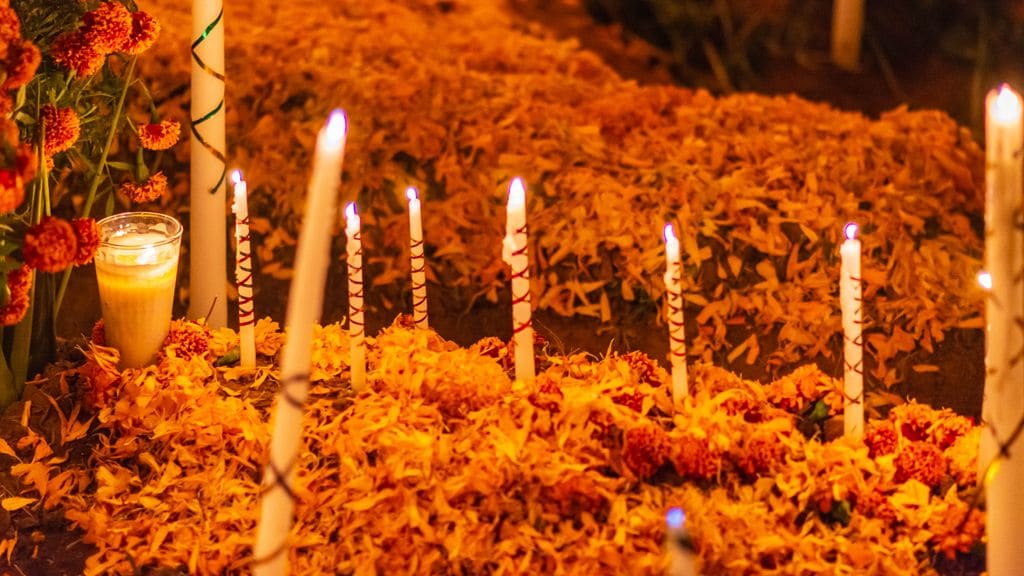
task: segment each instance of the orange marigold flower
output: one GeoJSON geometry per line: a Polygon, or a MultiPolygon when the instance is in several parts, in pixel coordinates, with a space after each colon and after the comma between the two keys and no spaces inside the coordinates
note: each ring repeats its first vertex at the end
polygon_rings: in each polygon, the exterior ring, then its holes
{"type": "Polygon", "coordinates": [[[24,201],[24,189],[23,180],[18,170],[10,168],[0,169],[0,214],[5,214],[14,211],[24,201]]]}
{"type": "Polygon", "coordinates": [[[654,386],[658,386],[662,383],[658,373],[658,365],[646,354],[639,351],[625,353],[622,357],[629,365],[634,374],[638,377],[639,381],[654,386]]]}
{"type": "Polygon", "coordinates": [[[42,107],[40,112],[45,132],[44,152],[46,156],[51,156],[69,149],[77,142],[81,131],[80,121],[78,115],[73,108],[60,108],[47,104],[42,107]]]}
{"type": "Polygon", "coordinates": [[[90,341],[94,344],[100,346],[106,346],[105,324],[102,318],[94,323],[91,333],[90,341]]]}
{"type": "Polygon", "coordinates": [[[896,509],[892,504],[887,495],[876,488],[868,487],[865,491],[857,494],[855,501],[855,509],[859,512],[869,517],[877,518],[888,521],[894,521],[897,517],[896,509]]]}
{"type": "Polygon", "coordinates": [[[672,454],[672,462],[678,474],[684,477],[700,480],[710,480],[717,477],[722,467],[722,454],[718,449],[712,446],[710,440],[706,437],[697,437],[691,434],[685,434],[676,443],[676,449],[672,454]]]}
{"type": "Polygon", "coordinates": [[[868,426],[864,438],[864,442],[869,448],[869,455],[873,458],[883,455],[894,453],[897,449],[898,441],[896,429],[892,422],[888,421],[871,421],[868,426]]]}
{"type": "Polygon", "coordinates": [[[937,487],[946,475],[947,469],[947,461],[942,451],[931,443],[918,441],[910,443],[901,450],[895,459],[896,472],[894,477],[895,481],[901,483],[913,478],[931,487],[937,487]]]}
{"type": "Polygon", "coordinates": [[[171,147],[179,141],[181,128],[179,122],[172,120],[165,120],[156,124],[143,124],[139,126],[138,134],[140,142],[143,148],[151,150],[165,150],[171,147]]]}
{"type": "Polygon", "coordinates": [[[9,116],[13,110],[14,103],[12,98],[7,94],[0,94],[0,116],[9,116]]]}
{"type": "Polygon", "coordinates": [[[775,432],[756,432],[745,440],[737,458],[737,465],[747,476],[754,477],[766,475],[774,471],[782,460],[784,453],[784,448],[775,432]]]}
{"type": "Polygon", "coordinates": [[[663,466],[668,459],[669,447],[669,440],[665,431],[657,426],[650,425],[632,428],[625,433],[622,455],[623,462],[629,470],[642,479],[649,478],[663,466]]]}
{"type": "Polygon", "coordinates": [[[890,411],[889,419],[895,422],[899,431],[905,439],[913,441],[920,441],[929,439],[929,431],[935,420],[935,412],[931,407],[911,401],[906,404],[896,406],[890,411]]]}
{"type": "Polygon", "coordinates": [[[134,202],[137,203],[150,202],[160,197],[168,191],[168,184],[166,176],[161,172],[157,172],[149,177],[149,178],[144,184],[140,185],[133,182],[125,182],[121,187],[121,192],[134,202]]]}
{"type": "Polygon", "coordinates": [[[964,435],[974,428],[972,421],[968,418],[957,414],[949,413],[932,427],[931,432],[932,440],[942,449],[948,448],[964,435]]]}
{"type": "Polygon", "coordinates": [[[9,298],[6,304],[0,306],[0,325],[9,326],[16,324],[21,321],[29,307],[29,293],[32,281],[32,273],[28,266],[23,265],[17,269],[8,272],[6,281],[9,292],[9,298]]]}
{"type": "Polygon", "coordinates": [[[92,261],[100,242],[100,234],[98,225],[95,219],[91,218],[77,218],[70,221],[75,232],[77,243],[77,249],[73,262],[74,265],[83,265],[92,261]]]}
{"type": "Polygon", "coordinates": [[[595,516],[606,508],[606,499],[597,491],[597,487],[593,481],[584,474],[578,473],[571,475],[552,486],[550,492],[544,500],[547,505],[563,516],[576,518],[581,512],[587,512],[595,516]]]}
{"type": "Polygon", "coordinates": [[[29,267],[46,272],[59,272],[67,268],[72,262],[77,251],[77,242],[74,228],[67,221],[51,216],[47,216],[26,231],[22,248],[24,261],[29,267]]]}
{"type": "Polygon", "coordinates": [[[5,68],[6,72],[6,78],[0,87],[4,90],[11,90],[19,88],[27,84],[35,75],[41,61],[41,52],[35,44],[22,40],[11,41],[8,47],[8,51],[5,68]]]}
{"type": "Polygon", "coordinates": [[[17,148],[15,159],[15,166],[19,175],[23,181],[30,181],[35,178],[38,171],[39,159],[35,149],[29,144],[22,144],[17,148]]]}
{"type": "Polygon", "coordinates": [[[102,2],[96,9],[84,14],[81,32],[86,40],[98,53],[107,54],[117,51],[126,41],[132,33],[133,23],[132,13],[121,3],[114,1],[102,2]]]}
{"type": "Polygon", "coordinates": [[[105,62],[106,55],[98,50],[86,39],[82,33],[76,31],[62,35],[55,40],[51,48],[51,55],[56,63],[73,72],[78,78],[85,78],[98,72],[105,62]]]}
{"type": "Polygon", "coordinates": [[[532,393],[528,396],[528,401],[538,408],[552,412],[558,412],[560,409],[560,405],[564,396],[558,384],[549,375],[542,374],[537,376],[538,387],[536,392],[532,393]]]}
{"type": "Polygon", "coordinates": [[[176,320],[171,323],[169,332],[164,343],[165,347],[175,345],[183,357],[205,356],[209,352],[209,348],[212,332],[205,324],[186,320],[176,320]]]}
{"type": "Polygon", "coordinates": [[[0,42],[11,42],[21,39],[21,34],[20,21],[15,11],[5,2],[0,9],[0,42]]]}
{"type": "Polygon", "coordinates": [[[130,55],[138,55],[152,47],[156,41],[161,30],[160,24],[154,17],[147,13],[139,10],[138,12],[132,13],[131,32],[117,48],[118,52],[123,52],[130,55]]]}
{"type": "Polygon", "coordinates": [[[641,412],[644,398],[644,396],[641,392],[637,391],[632,393],[624,392],[616,395],[612,397],[612,401],[615,403],[629,408],[636,412],[641,412]]]}

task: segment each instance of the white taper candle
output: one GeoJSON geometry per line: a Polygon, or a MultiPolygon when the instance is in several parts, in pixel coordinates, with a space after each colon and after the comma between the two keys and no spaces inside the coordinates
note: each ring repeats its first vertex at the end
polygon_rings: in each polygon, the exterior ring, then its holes
{"type": "Polygon", "coordinates": [[[844,228],[845,239],[840,249],[841,256],[840,287],[841,310],[844,340],[843,356],[844,368],[844,435],[862,438],[864,432],[863,357],[861,251],[861,242],[857,239],[858,227],[856,223],[848,223],[844,228]]]}
{"type": "Polygon", "coordinates": [[[256,361],[254,327],[255,323],[255,314],[253,294],[253,269],[252,252],[247,195],[247,184],[239,170],[234,170],[232,176],[234,199],[232,207],[235,218],[236,264],[235,274],[238,297],[238,308],[240,365],[245,368],[255,368],[256,361]]]}
{"type": "Polygon", "coordinates": [[[532,319],[528,248],[528,235],[526,219],[525,188],[520,178],[514,178],[510,184],[507,205],[506,235],[503,244],[503,259],[511,267],[511,276],[515,378],[526,381],[532,381],[535,377],[534,332],[532,326],[532,319]]]}
{"type": "Polygon", "coordinates": [[[346,220],[348,287],[350,366],[352,388],[358,391],[364,389],[366,376],[364,278],[363,271],[363,255],[361,237],[361,221],[354,202],[346,204],[345,213],[346,220]]]}
{"type": "Polygon", "coordinates": [[[673,402],[680,403],[688,394],[688,384],[685,330],[684,305],[681,282],[682,271],[681,256],[681,246],[672,224],[666,224],[664,231],[666,258],[666,270],[664,274],[668,310],[669,348],[671,367],[673,402]]]}
{"type": "Polygon", "coordinates": [[[411,276],[413,318],[417,327],[424,329],[428,328],[427,298],[426,283],[426,264],[424,252],[424,244],[422,224],[421,203],[418,192],[415,188],[409,187],[406,192],[409,206],[411,276]]]}

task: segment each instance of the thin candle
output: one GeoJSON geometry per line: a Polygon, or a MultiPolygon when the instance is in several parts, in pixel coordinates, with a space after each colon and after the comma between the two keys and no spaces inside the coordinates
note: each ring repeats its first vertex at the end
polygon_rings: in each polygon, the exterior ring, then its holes
{"type": "Polygon", "coordinates": [[[415,188],[411,187],[406,190],[409,207],[411,274],[413,317],[416,327],[424,329],[428,328],[427,302],[424,245],[422,225],[421,204],[418,192],[415,188]]]}
{"type": "Polygon", "coordinates": [[[864,430],[862,309],[861,244],[857,238],[858,224],[848,223],[844,228],[845,240],[840,248],[841,256],[840,287],[841,311],[844,336],[844,432],[846,436],[862,437],[864,430]]]}
{"type": "Polygon", "coordinates": [[[697,576],[695,549],[686,526],[686,517],[683,509],[675,507],[669,510],[666,515],[666,540],[665,545],[668,561],[667,576],[697,576]]]}
{"type": "Polygon", "coordinates": [[[513,337],[515,376],[518,380],[532,381],[535,377],[534,338],[532,319],[528,249],[528,233],[526,219],[525,196],[525,187],[520,178],[514,178],[510,184],[507,205],[506,235],[503,244],[503,259],[511,267],[511,278],[513,317],[513,337]]]}
{"type": "Polygon", "coordinates": [[[851,71],[858,70],[864,24],[865,0],[833,0],[832,28],[831,39],[831,53],[833,62],[838,66],[851,71]]]}
{"type": "Polygon", "coordinates": [[[193,137],[191,149],[190,186],[190,253],[189,318],[205,317],[209,326],[217,328],[227,326],[227,235],[225,207],[226,199],[225,90],[224,29],[222,0],[192,0],[192,18],[191,125],[193,137]]]}
{"type": "Polygon", "coordinates": [[[264,471],[260,510],[252,568],[255,576],[282,576],[288,572],[288,536],[293,520],[294,505],[292,484],[301,441],[303,406],[308,394],[313,325],[319,321],[323,302],[323,290],[330,258],[331,231],[333,225],[348,123],[342,111],[334,111],[319,134],[307,198],[304,220],[298,243],[294,278],[291,284],[286,315],[287,340],[282,353],[280,377],[281,386],[275,406],[269,461],[264,471]]]}
{"type": "Polygon", "coordinates": [[[665,224],[664,233],[666,256],[666,270],[664,276],[667,301],[673,401],[679,404],[688,394],[688,384],[685,331],[684,304],[681,283],[682,270],[681,261],[681,246],[672,224],[665,224]]]}
{"type": "Polygon", "coordinates": [[[1021,155],[1024,142],[1021,95],[1005,84],[988,94],[986,122],[986,155],[985,268],[989,275],[989,288],[986,303],[986,373],[982,413],[985,424],[979,450],[979,465],[985,482],[987,535],[988,539],[986,558],[988,575],[1003,576],[1020,573],[1020,544],[1024,529],[1024,492],[1020,488],[1024,483],[1024,453],[1019,438],[1012,450],[1004,450],[1024,414],[1024,362],[1020,362],[1024,344],[1024,167],[1021,155]]]}
{"type": "Polygon", "coordinates": [[[236,263],[235,273],[238,296],[238,313],[240,349],[240,365],[245,368],[254,368],[256,363],[254,327],[255,317],[253,294],[253,281],[252,254],[247,195],[247,185],[240,170],[234,170],[231,177],[233,184],[234,200],[232,208],[235,217],[236,263]]]}
{"type": "Polygon", "coordinates": [[[350,369],[352,386],[356,391],[365,388],[366,370],[364,302],[363,259],[361,236],[361,221],[354,202],[346,204],[345,213],[346,221],[348,286],[350,369]]]}

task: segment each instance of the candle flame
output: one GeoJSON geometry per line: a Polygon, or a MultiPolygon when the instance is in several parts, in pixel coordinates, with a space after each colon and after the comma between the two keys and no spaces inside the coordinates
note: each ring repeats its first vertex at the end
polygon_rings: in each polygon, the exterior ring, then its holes
{"type": "Polygon", "coordinates": [[[685,513],[680,507],[674,507],[669,509],[666,515],[666,522],[669,528],[676,529],[681,529],[685,522],[685,513]]]}
{"type": "Polygon", "coordinates": [[[859,225],[853,222],[849,222],[844,227],[844,234],[847,240],[852,240],[856,239],[859,229],[859,225]]]}
{"type": "Polygon", "coordinates": [[[516,177],[510,182],[509,190],[508,205],[525,205],[525,187],[520,177],[516,177]]]}
{"type": "Polygon", "coordinates": [[[416,200],[418,199],[418,192],[415,187],[408,187],[406,191],[406,196],[409,201],[416,200]]]}
{"type": "Polygon", "coordinates": [[[675,234],[674,227],[671,223],[667,223],[664,228],[664,238],[665,242],[669,242],[671,238],[671,240],[678,240],[675,234]]]}
{"type": "Polygon", "coordinates": [[[231,172],[230,178],[232,183],[236,185],[244,181],[241,170],[236,169],[231,172]]]}
{"type": "Polygon", "coordinates": [[[345,137],[347,133],[347,118],[343,110],[339,109],[334,109],[329,116],[325,128],[327,137],[330,142],[340,143],[345,137]]]}
{"type": "Polygon", "coordinates": [[[982,271],[978,273],[977,278],[978,284],[987,291],[992,290],[992,278],[990,273],[986,271],[982,271]]]}
{"type": "Polygon", "coordinates": [[[345,211],[346,219],[352,219],[357,217],[357,213],[356,206],[355,202],[350,202],[345,206],[345,211]]]}
{"type": "Polygon", "coordinates": [[[999,121],[1005,123],[1010,123],[1019,121],[1022,113],[1022,104],[1020,96],[1007,84],[1003,83],[999,88],[994,103],[993,116],[999,121]]]}

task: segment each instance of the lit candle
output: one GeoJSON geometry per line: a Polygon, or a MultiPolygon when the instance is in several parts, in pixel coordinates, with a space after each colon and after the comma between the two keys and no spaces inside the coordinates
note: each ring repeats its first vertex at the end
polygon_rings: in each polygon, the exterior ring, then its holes
{"type": "Polygon", "coordinates": [[[103,219],[98,223],[101,241],[95,256],[95,265],[107,343],[120,351],[120,365],[124,368],[136,368],[150,364],[162,348],[170,326],[182,230],[181,224],[171,217],[156,213],[137,212],[119,214],[103,219]]]}
{"type": "Polygon", "coordinates": [[[986,374],[982,418],[986,425],[979,450],[979,464],[985,474],[988,546],[986,557],[988,572],[991,576],[1003,576],[1020,573],[1021,539],[1024,535],[1024,458],[1024,442],[1018,439],[1013,449],[1004,451],[999,448],[1009,442],[1024,414],[1024,362],[1020,359],[1024,348],[1024,183],[1024,165],[1021,158],[1022,140],[1022,103],[1020,95],[1004,84],[989,94],[987,101],[986,132],[986,225],[985,266],[990,276],[990,288],[986,304],[986,374]]]}
{"type": "Polygon", "coordinates": [[[413,309],[413,316],[416,326],[424,329],[428,328],[427,300],[423,233],[422,228],[421,203],[416,188],[409,187],[406,192],[409,205],[410,229],[411,277],[413,309]]]}
{"type": "Polygon", "coordinates": [[[534,337],[532,321],[528,252],[527,247],[528,240],[525,203],[525,188],[520,178],[514,178],[510,184],[507,205],[506,235],[503,244],[503,259],[511,268],[512,301],[513,313],[513,335],[515,378],[525,381],[532,381],[535,376],[534,337]]]}
{"type": "Polygon", "coordinates": [[[254,330],[255,316],[253,294],[253,278],[251,240],[247,198],[247,185],[238,169],[232,173],[234,200],[232,207],[235,219],[236,259],[236,285],[238,293],[238,312],[240,347],[240,366],[247,368],[254,368],[256,363],[254,330]]]}
{"type": "Polygon", "coordinates": [[[227,325],[227,236],[225,207],[226,195],[225,190],[226,168],[225,158],[224,69],[224,40],[223,9],[221,0],[193,0],[191,107],[192,142],[190,147],[191,161],[189,318],[205,317],[210,327],[219,328],[227,325]]]}
{"type": "Polygon", "coordinates": [[[672,224],[665,224],[664,233],[666,252],[666,270],[664,276],[667,297],[670,352],[673,401],[679,404],[688,394],[688,385],[683,294],[681,284],[682,267],[681,262],[681,246],[672,224]]]}
{"type": "Polygon", "coordinates": [[[862,318],[861,242],[857,239],[858,224],[848,223],[844,228],[845,240],[840,248],[841,258],[840,285],[841,311],[844,336],[844,432],[846,436],[862,437],[864,429],[863,393],[863,353],[862,318]]]}
{"type": "Polygon", "coordinates": [[[313,325],[319,321],[323,302],[323,290],[330,259],[331,237],[348,123],[342,111],[334,111],[319,134],[311,179],[309,184],[304,219],[297,247],[295,274],[291,284],[286,315],[287,340],[282,353],[280,376],[281,386],[275,406],[269,460],[264,473],[253,565],[253,573],[258,576],[278,576],[288,572],[288,536],[293,519],[293,483],[301,441],[303,406],[308,393],[313,325]]]}
{"type": "Polygon", "coordinates": [[[365,387],[366,371],[364,301],[363,256],[361,237],[361,221],[354,202],[349,202],[345,210],[346,221],[348,284],[350,369],[352,388],[361,391],[365,387]]]}
{"type": "Polygon", "coordinates": [[[858,69],[863,30],[864,14],[864,0],[833,0],[832,30],[831,39],[831,53],[833,62],[838,66],[847,70],[854,71],[858,69]]]}
{"type": "Polygon", "coordinates": [[[680,508],[675,507],[670,509],[666,515],[666,553],[669,559],[667,571],[667,576],[697,576],[696,561],[696,556],[691,538],[685,525],[685,512],[680,508]]]}

